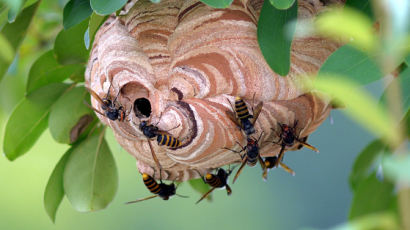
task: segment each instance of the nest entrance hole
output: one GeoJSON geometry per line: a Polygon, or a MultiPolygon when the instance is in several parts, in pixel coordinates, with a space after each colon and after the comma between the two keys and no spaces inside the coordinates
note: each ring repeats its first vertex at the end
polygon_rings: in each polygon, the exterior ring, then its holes
{"type": "Polygon", "coordinates": [[[151,107],[150,101],[146,98],[137,98],[134,102],[134,111],[137,116],[138,117],[142,116],[149,117],[151,113],[152,112],[151,107]]]}

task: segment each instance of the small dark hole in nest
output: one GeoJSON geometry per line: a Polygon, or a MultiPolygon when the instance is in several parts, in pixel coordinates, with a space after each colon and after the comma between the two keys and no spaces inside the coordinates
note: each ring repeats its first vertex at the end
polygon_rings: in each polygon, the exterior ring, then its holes
{"type": "Polygon", "coordinates": [[[148,99],[144,98],[139,98],[134,101],[134,112],[136,115],[136,116],[141,118],[142,116],[149,117],[151,113],[151,105],[148,99]]]}

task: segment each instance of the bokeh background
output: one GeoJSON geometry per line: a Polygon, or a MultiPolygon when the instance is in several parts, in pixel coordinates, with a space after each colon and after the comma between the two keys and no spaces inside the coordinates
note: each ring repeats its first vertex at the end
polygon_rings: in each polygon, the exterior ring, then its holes
{"type": "MultiPolygon", "coordinates": [[[[192,190],[188,184],[182,184],[177,192],[191,197],[187,199],[175,197],[168,201],[155,199],[132,205],[124,205],[125,202],[150,195],[142,182],[141,176],[137,173],[135,159],[118,145],[110,131],[106,134],[119,171],[119,189],[114,201],[107,209],[93,213],[80,213],[75,211],[65,198],[59,209],[55,225],[51,222],[43,207],[43,193],[52,170],[68,146],[56,143],[47,130],[33,148],[24,156],[12,162],[8,161],[3,153],[0,158],[0,229],[165,229],[300,229],[305,228],[326,229],[346,221],[352,196],[348,184],[348,178],[354,158],[373,137],[359,126],[344,116],[341,111],[332,111],[333,123],[328,119],[309,137],[309,142],[321,150],[319,155],[307,149],[286,153],[284,162],[296,171],[296,176],[291,176],[281,169],[271,170],[266,182],[261,179],[261,170],[257,167],[245,169],[236,184],[232,186],[233,196],[227,197],[225,191],[216,190],[213,194],[213,201],[194,205],[200,194],[192,190]]],[[[54,37],[61,28],[62,17],[62,9],[66,1],[45,0],[42,5],[35,19],[15,61],[0,84],[0,137],[3,141],[5,123],[13,108],[23,96],[29,68],[35,59],[52,46],[54,37]]],[[[382,91],[381,84],[377,82],[367,86],[377,98],[382,91]]]]}

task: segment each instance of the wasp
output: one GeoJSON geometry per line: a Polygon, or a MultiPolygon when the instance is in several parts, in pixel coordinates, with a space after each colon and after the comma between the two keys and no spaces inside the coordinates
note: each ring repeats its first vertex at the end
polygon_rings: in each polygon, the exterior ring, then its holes
{"type": "MultiPolygon", "coordinates": [[[[263,106],[263,102],[258,103],[254,111],[252,106],[252,115],[250,114],[247,106],[245,102],[238,95],[235,99],[235,107],[232,109],[236,112],[236,117],[232,112],[228,111],[227,110],[228,117],[244,131],[247,136],[251,135],[251,134],[255,133],[254,125],[260,113],[263,106]]],[[[228,99],[228,101],[231,105],[231,107],[233,107],[230,101],[228,99]]]]}
{"type": "Polygon", "coordinates": [[[163,199],[163,200],[167,200],[172,196],[176,195],[184,198],[188,198],[185,196],[183,196],[175,193],[177,188],[174,183],[168,184],[163,183],[160,179],[160,183],[159,183],[152,177],[145,173],[141,176],[143,177],[143,181],[145,185],[151,193],[156,194],[151,196],[144,198],[128,202],[126,204],[136,203],[137,202],[143,201],[157,197],[159,197],[163,199]]]}
{"type": "Polygon", "coordinates": [[[91,95],[93,97],[98,101],[101,106],[101,109],[105,112],[103,113],[101,112],[95,108],[91,106],[86,103],[86,105],[90,107],[92,109],[99,114],[108,118],[113,121],[119,120],[120,121],[124,121],[126,116],[125,110],[124,110],[123,106],[117,104],[117,99],[120,92],[120,90],[118,93],[116,97],[112,100],[111,100],[109,92],[110,92],[111,84],[106,95],[104,98],[100,98],[98,94],[96,92],[91,89],[86,87],[86,88],[91,95]]]}
{"type": "MultiPolygon", "coordinates": [[[[158,145],[164,145],[170,147],[171,149],[175,149],[181,146],[181,141],[167,133],[167,131],[162,131],[155,125],[150,124],[150,126],[147,121],[143,121],[139,123],[139,128],[144,135],[148,139],[148,143],[152,154],[152,156],[158,168],[161,170],[162,168],[156,155],[154,151],[151,143],[150,140],[151,139],[156,137],[158,145]]],[[[178,127],[178,126],[174,128],[172,129],[174,129],[178,127]]]]}
{"type": "MultiPolygon", "coordinates": [[[[278,157],[276,156],[272,156],[274,157],[266,157],[264,160],[264,164],[265,168],[262,175],[263,179],[267,180],[267,176],[268,170],[274,168],[278,160],[278,157]]],[[[279,164],[284,170],[292,175],[295,175],[295,172],[290,168],[282,162],[279,162],[279,164]]]]}
{"type": "Polygon", "coordinates": [[[216,174],[207,173],[204,178],[202,177],[205,183],[210,185],[212,188],[201,197],[196,203],[197,204],[204,199],[217,188],[225,188],[227,192],[227,195],[231,195],[232,191],[230,187],[227,183],[228,178],[232,172],[234,170],[228,169],[226,172],[223,168],[219,168],[216,174]]]}
{"type": "Polygon", "coordinates": [[[242,162],[235,176],[234,175],[233,183],[234,183],[242,171],[246,163],[249,167],[253,167],[257,164],[258,160],[263,170],[265,170],[265,166],[264,162],[259,153],[259,147],[258,143],[263,133],[261,133],[261,134],[257,140],[253,138],[249,137],[247,137],[247,145],[245,146],[241,146],[242,150],[238,151],[226,148],[225,149],[232,151],[239,154],[245,150],[245,154],[241,155],[242,162]]]}
{"type": "Polygon", "coordinates": [[[300,149],[303,147],[306,147],[316,152],[319,152],[319,150],[313,146],[307,143],[306,144],[307,137],[303,138],[299,138],[297,134],[296,133],[297,119],[294,123],[293,127],[289,126],[290,125],[278,123],[278,125],[281,129],[281,133],[279,135],[279,141],[277,142],[272,142],[281,146],[281,148],[278,157],[273,167],[277,167],[282,161],[286,147],[291,147],[295,145],[295,142],[299,144],[297,148],[300,149]]]}

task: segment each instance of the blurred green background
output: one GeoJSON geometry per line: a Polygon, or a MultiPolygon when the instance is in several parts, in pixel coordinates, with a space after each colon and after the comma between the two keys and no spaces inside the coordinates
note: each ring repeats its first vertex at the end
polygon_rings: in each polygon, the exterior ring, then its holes
{"type": "MultiPolygon", "coordinates": [[[[373,137],[338,111],[332,111],[334,125],[327,119],[310,138],[308,142],[320,149],[320,155],[306,149],[287,153],[284,162],[297,172],[294,178],[281,169],[271,170],[268,181],[264,182],[261,178],[261,171],[258,167],[245,169],[237,183],[232,186],[233,196],[227,197],[225,191],[216,190],[213,194],[213,201],[195,205],[195,201],[201,196],[186,184],[180,185],[178,194],[189,195],[189,200],[175,197],[168,201],[155,199],[132,205],[124,205],[125,202],[150,195],[142,182],[141,176],[137,173],[135,160],[117,144],[111,132],[107,132],[107,138],[119,169],[119,189],[114,201],[107,209],[93,213],[80,213],[75,211],[65,199],[59,209],[55,225],[51,222],[43,207],[43,194],[48,179],[54,167],[68,146],[55,143],[47,130],[28,154],[10,163],[3,154],[0,160],[0,229],[182,229],[299,229],[307,227],[321,229],[329,228],[346,221],[352,196],[348,184],[348,178],[354,158],[373,137]]],[[[66,1],[45,0],[42,4],[36,17],[14,63],[0,83],[0,138],[3,139],[5,123],[13,108],[23,96],[29,69],[34,60],[53,44],[57,32],[61,29],[62,9],[66,1]]],[[[377,96],[383,91],[380,83],[376,82],[367,87],[377,96]]]]}

